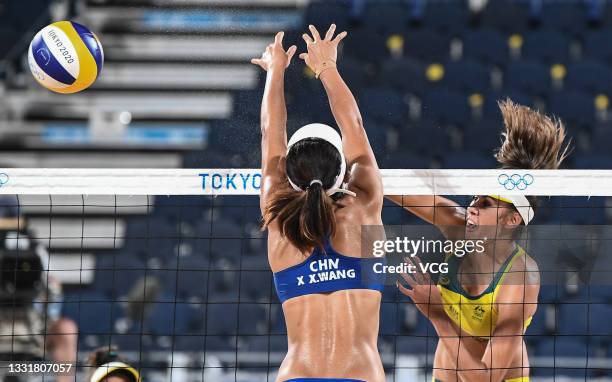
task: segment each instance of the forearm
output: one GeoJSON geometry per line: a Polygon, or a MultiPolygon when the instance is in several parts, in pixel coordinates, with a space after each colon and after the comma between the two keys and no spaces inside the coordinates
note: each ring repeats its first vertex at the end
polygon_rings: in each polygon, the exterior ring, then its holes
{"type": "Polygon", "coordinates": [[[505,373],[504,369],[492,373],[491,366],[481,359],[476,357],[468,350],[467,346],[463,343],[461,333],[458,327],[446,317],[444,318],[440,317],[438,318],[432,318],[431,321],[439,337],[439,343],[446,353],[456,355],[452,357],[457,360],[457,377],[462,382],[497,382],[502,380],[505,373]]]}
{"type": "Polygon", "coordinates": [[[446,198],[438,196],[420,195],[388,195],[386,198],[401,206],[406,210],[410,212],[429,223],[438,226],[452,225],[464,223],[464,218],[458,215],[457,209],[458,205],[452,201],[446,198]]]}
{"type": "Polygon", "coordinates": [[[385,197],[422,219],[434,225],[435,209],[435,196],[422,196],[400,195],[389,195],[385,197]]]}
{"type": "Polygon", "coordinates": [[[349,129],[357,128],[362,130],[363,126],[362,118],[356,101],[353,95],[336,68],[331,68],[321,73],[320,78],[327,94],[333,116],[336,119],[343,134],[349,133],[349,129]]]}
{"type": "Polygon", "coordinates": [[[261,109],[261,128],[263,136],[280,135],[284,138],[286,134],[287,113],[284,92],[284,77],[285,71],[280,69],[270,69],[267,73],[265,88],[261,109]]]}

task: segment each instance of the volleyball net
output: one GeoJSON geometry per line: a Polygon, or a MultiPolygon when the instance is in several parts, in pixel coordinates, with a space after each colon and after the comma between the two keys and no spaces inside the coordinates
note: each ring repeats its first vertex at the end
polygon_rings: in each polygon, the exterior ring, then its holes
{"type": "MultiPolygon", "coordinates": [[[[286,327],[266,257],[266,234],[262,231],[258,196],[262,181],[259,169],[7,169],[0,171],[0,259],[1,269],[0,360],[51,359],[49,326],[61,316],[78,324],[77,381],[88,373],[87,358],[95,349],[117,346],[121,355],[149,380],[196,381],[273,381],[287,349],[286,327]],[[62,284],[62,293],[57,292],[56,283],[62,284]]],[[[448,197],[467,207],[473,195],[531,195],[540,197],[535,219],[526,234],[526,249],[540,266],[542,277],[538,309],[524,337],[529,352],[532,380],[612,380],[612,273],[610,243],[612,231],[607,225],[612,219],[612,170],[422,170],[382,169],[385,195],[432,195],[448,197]]],[[[393,277],[388,279],[381,306],[379,348],[388,381],[430,381],[437,338],[435,330],[406,297],[398,293],[393,277]]],[[[383,210],[383,224],[420,237],[426,224],[396,204],[386,201],[383,210]]]]}

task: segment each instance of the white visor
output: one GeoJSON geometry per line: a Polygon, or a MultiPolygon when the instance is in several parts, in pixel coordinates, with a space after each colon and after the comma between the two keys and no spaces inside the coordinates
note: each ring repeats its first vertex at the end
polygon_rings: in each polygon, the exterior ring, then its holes
{"type": "MultiPolygon", "coordinates": [[[[343,151],[342,139],[339,133],[328,125],[317,123],[306,125],[297,130],[291,137],[288,143],[287,154],[288,154],[294,144],[304,139],[315,138],[321,139],[333,145],[339,151],[341,162],[339,174],[336,176],[334,184],[331,188],[325,190],[328,195],[332,195],[338,192],[342,192],[356,196],[351,192],[342,187],[346,169],[346,162],[343,151]]],[[[298,186],[287,176],[289,182],[296,191],[305,191],[298,186]]]]}
{"type": "Polygon", "coordinates": [[[498,200],[513,204],[519,214],[522,218],[525,225],[528,225],[534,216],[534,211],[529,202],[527,198],[523,195],[488,195],[491,197],[498,200]]]}
{"type": "Polygon", "coordinates": [[[141,381],[139,373],[132,367],[122,362],[115,361],[104,364],[97,368],[91,377],[89,382],[99,382],[114,372],[121,370],[133,377],[134,381],[140,382],[141,381]]]}

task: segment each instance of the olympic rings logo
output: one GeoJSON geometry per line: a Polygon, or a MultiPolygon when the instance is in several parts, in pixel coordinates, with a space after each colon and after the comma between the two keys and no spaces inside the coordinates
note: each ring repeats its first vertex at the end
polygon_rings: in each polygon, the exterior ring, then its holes
{"type": "Polygon", "coordinates": [[[0,187],[1,187],[7,183],[8,183],[9,179],[9,176],[5,173],[0,173],[0,187]]]}
{"type": "Polygon", "coordinates": [[[530,174],[526,174],[522,175],[515,173],[511,175],[504,174],[498,175],[498,180],[499,184],[503,186],[507,190],[514,190],[515,188],[519,190],[524,190],[530,185],[534,182],[534,177],[530,174]]]}

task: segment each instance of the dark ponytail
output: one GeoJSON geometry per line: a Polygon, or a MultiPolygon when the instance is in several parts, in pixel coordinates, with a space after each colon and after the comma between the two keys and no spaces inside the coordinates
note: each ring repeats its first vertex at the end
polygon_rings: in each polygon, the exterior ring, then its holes
{"type": "Polygon", "coordinates": [[[291,149],[286,161],[287,174],[303,191],[296,191],[287,183],[277,191],[272,194],[265,207],[263,219],[263,227],[267,228],[274,220],[278,222],[281,234],[302,252],[306,252],[316,247],[323,248],[326,238],[334,235],[336,228],[333,200],[325,191],[333,186],[340,167],[340,155],[332,145],[320,139],[304,139],[297,143],[291,149]]]}

